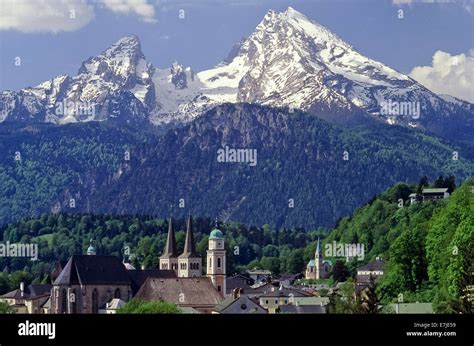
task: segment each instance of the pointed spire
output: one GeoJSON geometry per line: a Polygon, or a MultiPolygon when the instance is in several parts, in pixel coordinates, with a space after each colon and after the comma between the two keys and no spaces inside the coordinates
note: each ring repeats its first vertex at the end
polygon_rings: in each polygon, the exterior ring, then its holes
{"type": "Polygon", "coordinates": [[[195,247],[193,231],[192,226],[192,219],[191,215],[189,215],[187,223],[187,229],[184,248],[183,253],[180,257],[200,257],[196,252],[195,247]]]}
{"type": "Polygon", "coordinates": [[[172,219],[170,216],[169,223],[168,232],[166,245],[164,251],[163,255],[160,257],[167,257],[165,258],[173,257],[177,257],[176,244],[175,235],[173,227],[172,219]]]}
{"type": "Polygon", "coordinates": [[[317,243],[316,254],[319,255],[321,254],[320,245],[320,238],[318,237],[317,243]]]}

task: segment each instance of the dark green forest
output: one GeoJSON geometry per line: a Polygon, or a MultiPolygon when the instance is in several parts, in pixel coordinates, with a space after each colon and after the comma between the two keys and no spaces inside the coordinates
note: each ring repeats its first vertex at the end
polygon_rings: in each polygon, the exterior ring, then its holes
{"type": "Polygon", "coordinates": [[[134,145],[148,141],[151,137],[125,127],[121,128],[104,123],[91,123],[84,126],[71,125],[57,126],[42,124],[21,127],[3,124],[0,127],[0,224],[17,221],[27,216],[35,216],[45,212],[50,212],[55,205],[67,203],[73,198],[79,199],[76,193],[78,185],[91,190],[102,184],[109,182],[120,167],[126,170],[125,152],[131,150],[134,145]]]}
{"type": "Polygon", "coordinates": [[[178,217],[185,217],[189,211],[197,215],[258,225],[267,223],[275,228],[303,227],[307,228],[332,227],[339,218],[353,213],[356,209],[397,182],[411,182],[426,174],[431,180],[439,175],[454,175],[460,180],[473,175],[474,165],[470,151],[423,132],[396,126],[379,125],[370,128],[360,127],[345,129],[304,113],[253,105],[224,105],[215,108],[185,127],[171,130],[160,136],[135,128],[102,123],[60,125],[34,125],[23,127],[0,125],[0,225],[51,212],[114,214],[127,215],[134,214],[151,215],[164,218],[172,211],[178,217]],[[217,150],[225,146],[254,149],[258,152],[258,165],[218,163],[216,159],[217,150]],[[178,208],[181,199],[185,207],[178,208]]]}

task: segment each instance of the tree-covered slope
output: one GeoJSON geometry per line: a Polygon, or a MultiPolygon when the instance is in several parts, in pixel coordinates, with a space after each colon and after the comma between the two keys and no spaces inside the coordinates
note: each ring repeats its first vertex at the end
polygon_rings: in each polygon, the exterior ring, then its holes
{"type": "Polygon", "coordinates": [[[137,145],[146,141],[146,136],[136,133],[130,129],[111,126],[101,123],[56,126],[41,124],[23,127],[1,124],[0,130],[0,224],[18,220],[51,211],[60,204],[74,206],[79,204],[82,196],[78,195],[76,186],[83,186],[84,191],[92,192],[96,187],[106,183],[126,164],[125,153],[137,145]]]}
{"type": "MultiPolygon", "coordinates": [[[[465,286],[474,284],[472,273],[474,260],[474,194],[471,190],[474,180],[470,179],[456,189],[448,199],[439,201],[411,204],[407,203],[409,193],[416,191],[416,186],[398,184],[355,212],[352,217],[343,218],[326,239],[326,243],[334,241],[345,243],[364,243],[366,252],[365,261],[381,256],[387,263],[386,270],[378,288],[381,299],[385,302],[394,301],[402,294],[405,301],[433,301],[437,312],[471,312],[471,306],[466,299],[461,299],[465,294],[465,286]],[[405,205],[400,207],[399,198],[405,200],[405,205]]],[[[354,262],[353,267],[361,264],[354,262]]]]}
{"type": "Polygon", "coordinates": [[[398,181],[415,181],[422,175],[454,174],[459,180],[474,173],[474,165],[464,150],[420,131],[395,126],[381,125],[377,127],[344,129],[309,114],[255,105],[241,104],[216,107],[185,127],[168,131],[160,136],[155,136],[136,128],[100,123],[79,124],[60,126],[36,125],[23,128],[1,125],[0,131],[0,224],[52,211],[156,215],[163,217],[168,216],[173,204],[175,216],[184,217],[190,210],[193,214],[252,224],[268,224],[278,227],[331,227],[342,216],[349,215],[357,208],[398,181]],[[226,147],[256,151],[257,164],[218,162],[218,150],[226,147]],[[453,152],[457,152],[457,160],[453,160],[453,152]]]}
{"type": "Polygon", "coordinates": [[[459,180],[474,173],[474,164],[464,157],[461,150],[425,133],[396,126],[381,125],[375,129],[357,128],[348,130],[330,124],[316,117],[303,113],[254,105],[242,104],[216,107],[188,126],[170,131],[160,139],[156,146],[148,146],[132,157],[132,169],[96,193],[90,201],[91,210],[106,213],[139,213],[166,216],[173,204],[175,215],[184,217],[189,210],[196,214],[253,224],[268,223],[275,226],[331,227],[342,216],[350,214],[373,197],[399,181],[416,181],[422,175],[454,174],[459,180]],[[218,149],[226,148],[257,150],[257,163],[254,167],[244,163],[222,163],[217,160],[218,149]],[[453,151],[459,151],[459,160],[453,160],[453,151]],[[179,209],[180,198],[185,206],[179,209]]]}

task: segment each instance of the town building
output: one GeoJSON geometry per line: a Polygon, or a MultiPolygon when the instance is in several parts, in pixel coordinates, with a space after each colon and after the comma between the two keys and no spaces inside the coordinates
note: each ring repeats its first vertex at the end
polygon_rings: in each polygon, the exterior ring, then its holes
{"type": "Polygon", "coordinates": [[[52,286],[49,284],[30,284],[26,288],[24,282],[21,282],[19,288],[0,296],[0,301],[8,304],[13,307],[15,313],[34,314],[41,314],[42,310],[41,306],[48,300],[52,286]]]}
{"type": "Polygon", "coordinates": [[[255,268],[254,269],[246,271],[247,275],[256,283],[268,282],[271,278],[272,273],[268,270],[264,270],[255,268]]]}
{"type": "Polygon", "coordinates": [[[243,293],[246,293],[251,291],[252,289],[252,285],[254,285],[254,280],[247,276],[240,274],[235,274],[232,276],[230,276],[226,278],[226,296],[231,295],[233,291],[238,288],[242,291],[239,292],[243,293]]]}
{"type": "Polygon", "coordinates": [[[293,304],[291,305],[283,305],[279,307],[279,312],[285,314],[323,314],[327,313],[327,310],[325,306],[319,305],[303,305],[293,304]]]}
{"type": "Polygon", "coordinates": [[[269,292],[258,296],[259,300],[259,304],[263,307],[268,310],[269,313],[277,313],[280,311],[279,308],[281,305],[285,305],[292,304],[294,298],[301,297],[309,297],[313,295],[303,291],[291,288],[286,288],[280,285],[280,288],[274,288],[269,292]]]}
{"type": "Polygon", "coordinates": [[[117,311],[119,309],[125,305],[126,303],[125,301],[119,298],[115,298],[111,300],[111,301],[107,303],[99,309],[99,313],[102,314],[115,314],[117,311]]]}
{"type": "Polygon", "coordinates": [[[356,283],[356,292],[360,292],[365,288],[369,286],[372,281],[377,281],[384,274],[384,270],[385,262],[378,257],[374,261],[370,262],[363,266],[357,268],[356,283]]]}
{"type": "Polygon", "coordinates": [[[166,301],[176,304],[179,308],[183,307],[192,308],[202,313],[211,313],[214,308],[224,299],[222,293],[217,291],[209,277],[200,277],[190,278],[180,277],[178,278],[148,278],[137,293],[136,298],[147,301],[166,301]]]}
{"type": "Polygon", "coordinates": [[[231,295],[222,301],[213,309],[213,313],[218,314],[268,314],[267,310],[260,305],[258,299],[249,297],[248,295],[241,294],[241,289],[234,289],[231,295]]]}
{"type": "Polygon", "coordinates": [[[305,276],[301,273],[294,274],[288,273],[284,274],[281,274],[277,280],[279,284],[285,286],[285,287],[293,285],[297,280],[305,278],[303,277],[305,276]]]}

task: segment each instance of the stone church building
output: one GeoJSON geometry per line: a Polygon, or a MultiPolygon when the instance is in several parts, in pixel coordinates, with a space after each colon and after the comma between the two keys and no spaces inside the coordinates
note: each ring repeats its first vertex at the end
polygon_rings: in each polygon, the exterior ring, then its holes
{"type": "Polygon", "coordinates": [[[186,236],[183,254],[177,255],[175,235],[172,220],[169,220],[166,246],[160,259],[160,269],[138,270],[114,256],[97,255],[91,241],[86,255],[74,255],[66,263],[53,283],[49,303],[49,313],[58,314],[97,313],[106,309],[112,301],[125,303],[136,296],[152,300],[157,297],[174,302],[179,306],[193,308],[204,312],[208,312],[223,299],[226,291],[226,253],[224,245],[224,237],[221,231],[216,228],[210,233],[207,255],[206,275],[203,271],[201,255],[196,252],[193,230],[192,218],[189,217],[186,224],[186,236]]]}
{"type": "Polygon", "coordinates": [[[317,245],[315,253],[315,258],[309,261],[307,265],[305,275],[305,279],[323,279],[328,278],[331,270],[331,262],[327,260],[323,260],[322,253],[320,247],[320,241],[318,237],[317,245]]]}

